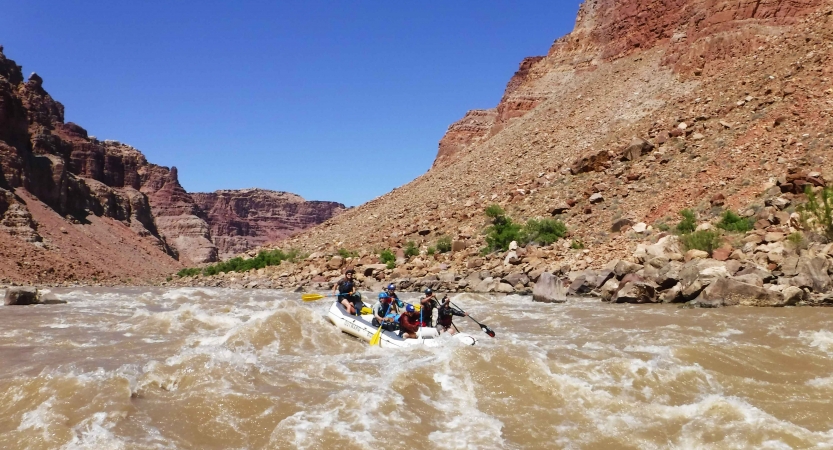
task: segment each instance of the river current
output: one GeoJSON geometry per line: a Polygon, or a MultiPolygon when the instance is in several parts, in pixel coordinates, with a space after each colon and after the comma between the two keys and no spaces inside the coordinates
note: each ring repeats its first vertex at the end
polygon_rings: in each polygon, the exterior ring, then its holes
{"type": "Polygon", "coordinates": [[[594,299],[572,300],[565,304],[538,304],[523,296],[455,295],[453,301],[498,333],[492,340],[469,319],[457,318],[454,323],[480,340],[470,348],[447,338],[441,348],[377,349],[337,331],[325,318],[328,300],[302,303],[299,295],[275,291],[211,289],[59,289],[53,292],[68,304],[0,308],[0,449],[157,449],[190,448],[418,449],[629,448],[833,448],[833,309],[789,308],[683,309],[667,305],[608,305],[594,299]]]}

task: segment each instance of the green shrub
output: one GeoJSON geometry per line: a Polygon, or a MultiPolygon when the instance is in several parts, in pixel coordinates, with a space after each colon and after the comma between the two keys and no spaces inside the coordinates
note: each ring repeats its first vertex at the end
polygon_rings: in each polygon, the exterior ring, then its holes
{"type": "MultiPolygon", "coordinates": [[[[277,248],[276,250],[266,250],[259,252],[255,258],[247,259],[236,257],[229,260],[212,265],[207,266],[202,269],[202,275],[209,276],[229,272],[245,272],[250,270],[259,269],[280,264],[284,261],[297,261],[301,257],[300,253],[296,248],[285,252],[277,248]]],[[[179,276],[182,276],[183,271],[188,271],[186,276],[192,276],[201,271],[197,268],[180,270],[179,276]]]]}
{"type": "Polygon", "coordinates": [[[427,255],[432,256],[437,252],[436,248],[432,246],[429,246],[427,250],[427,255]]]}
{"type": "Polygon", "coordinates": [[[396,257],[394,253],[389,249],[386,249],[381,251],[379,255],[381,262],[387,264],[394,263],[396,259],[396,257]]]}
{"type": "Polygon", "coordinates": [[[510,217],[505,216],[502,208],[498,205],[492,205],[487,207],[485,212],[488,217],[492,218],[492,225],[486,229],[486,240],[487,246],[490,251],[504,250],[508,249],[509,245],[512,241],[523,241],[522,227],[518,224],[514,224],[510,217]]]}
{"type": "Polygon", "coordinates": [[[500,205],[496,204],[492,204],[485,209],[485,213],[487,217],[494,219],[505,216],[505,212],[500,205]]]}
{"type": "Polygon", "coordinates": [[[436,244],[436,248],[439,253],[446,253],[451,251],[452,247],[452,241],[450,236],[443,236],[438,239],[436,244]]]}
{"type": "Polygon", "coordinates": [[[394,269],[396,265],[395,260],[391,261],[388,261],[386,264],[386,268],[389,269],[394,269]]]}
{"type": "Polygon", "coordinates": [[[733,212],[728,210],[723,213],[721,220],[717,223],[717,227],[732,232],[744,233],[753,229],[753,224],[751,220],[747,218],[742,218],[733,212]]]}
{"type": "Polygon", "coordinates": [[[676,229],[677,233],[681,234],[686,234],[694,232],[697,226],[695,213],[689,209],[685,209],[680,211],[680,215],[684,218],[677,224],[676,229]]]}
{"type": "Polygon", "coordinates": [[[802,222],[807,229],[818,231],[827,237],[828,240],[833,240],[833,188],[829,187],[823,188],[818,197],[808,185],[805,191],[807,198],[807,202],[797,207],[802,222]]]}
{"type": "Polygon", "coordinates": [[[666,232],[670,230],[670,226],[663,222],[656,222],[653,227],[663,232],[666,232]]]}
{"type": "Polygon", "coordinates": [[[538,220],[534,219],[529,219],[523,230],[523,240],[527,242],[536,242],[542,245],[548,245],[553,243],[564,237],[567,232],[566,226],[563,222],[553,219],[547,219],[538,220]]]}
{"type": "Polygon", "coordinates": [[[202,271],[198,268],[184,268],[177,273],[177,276],[182,277],[191,277],[196,275],[200,273],[202,271]]]}
{"type": "Polygon", "coordinates": [[[408,243],[407,241],[406,247],[404,250],[404,256],[408,258],[411,257],[419,255],[419,250],[415,243],[413,241],[409,241],[408,243]]]}
{"type": "Polygon", "coordinates": [[[704,251],[711,255],[714,249],[718,248],[720,245],[720,235],[716,232],[708,230],[700,230],[681,236],[681,241],[685,249],[688,250],[695,249],[704,251]]]}
{"type": "Polygon", "coordinates": [[[339,256],[346,259],[347,258],[356,257],[358,256],[358,252],[348,250],[344,248],[339,248],[337,252],[339,256]]]}
{"type": "Polygon", "coordinates": [[[573,249],[578,250],[586,248],[583,242],[583,241],[576,239],[571,242],[570,248],[573,249]]]}

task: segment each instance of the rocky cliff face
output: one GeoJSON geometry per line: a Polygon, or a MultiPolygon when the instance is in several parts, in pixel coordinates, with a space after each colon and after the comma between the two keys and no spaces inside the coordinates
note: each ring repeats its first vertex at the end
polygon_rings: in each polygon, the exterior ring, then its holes
{"type": "MultiPolygon", "coordinates": [[[[0,46],[0,256],[2,260],[0,277],[20,281],[42,281],[76,279],[145,278],[169,274],[181,266],[218,261],[218,249],[212,240],[212,226],[225,253],[233,252],[232,248],[248,249],[249,242],[265,243],[321,221],[340,211],[344,206],[322,202],[306,202],[289,194],[241,196],[250,200],[244,208],[232,199],[235,225],[223,225],[223,206],[212,206],[204,212],[179,183],[176,170],[149,163],[138,150],[116,141],[99,141],[79,125],[64,122],[64,107],[45,91],[41,77],[33,73],[25,82],[20,66],[5,57],[0,46]],[[210,217],[213,221],[211,227],[205,220],[210,217]],[[232,233],[227,240],[224,232],[232,233]]],[[[227,195],[234,197],[233,191],[223,191],[216,203],[222,203],[227,195]]]]}
{"type": "MultiPolygon", "coordinates": [[[[476,283],[517,271],[529,275],[560,269],[573,273],[590,267],[601,268],[612,258],[631,259],[635,244],[633,223],[660,229],[679,221],[682,208],[693,209],[701,222],[714,222],[725,209],[754,218],[764,232],[791,233],[799,229],[773,218],[772,201],[802,203],[803,189],[790,182],[791,173],[814,174],[814,180],[833,180],[830,161],[833,146],[830,81],[833,76],[833,0],[708,1],[702,0],[588,0],[582,5],[573,33],[556,40],[546,56],[524,60],[495,109],[472,111],[448,129],[431,170],[410,183],[290,239],[289,245],[305,249],[313,255],[294,272],[282,269],[272,277],[288,273],[288,283],[326,283],[339,275],[322,261],[337,253],[338,243],[356,243],[351,247],[371,263],[379,248],[404,249],[409,240],[420,246],[422,256],[400,260],[394,270],[372,269],[376,280],[439,276],[476,283]],[[488,220],[483,211],[490,204],[500,204],[515,221],[554,216],[566,223],[570,236],[550,246],[526,249],[526,257],[506,255],[479,257],[488,220]],[[454,240],[455,253],[430,256],[426,251],[444,236],[454,240]]],[[[754,251],[733,253],[739,243],[726,241],[722,253],[754,255],[754,251]]],[[[767,262],[777,272],[780,261],[767,262]]]]}
{"type": "Polygon", "coordinates": [[[245,189],[241,190],[223,190],[210,193],[195,193],[190,195],[203,212],[204,216],[210,227],[210,231],[222,257],[229,257],[268,243],[283,239],[299,231],[321,223],[345,210],[345,206],[341,203],[321,201],[307,201],[295,194],[258,189],[245,189]]]}
{"type": "Polygon", "coordinates": [[[557,93],[549,89],[558,74],[596,70],[601,65],[629,55],[660,47],[663,65],[682,75],[698,76],[719,74],[733,59],[746,55],[767,42],[769,37],[780,27],[792,24],[820,7],[824,0],[716,1],[694,0],[587,0],[581,5],[573,32],[555,41],[546,57],[538,56],[524,59],[516,73],[509,82],[503,97],[495,109],[469,111],[464,118],[452,125],[440,142],[434,166],[446,164],[453,160],[456,153],[479,145],[498,133],[514,119],[522,117],[541,102],[557,93]]]}

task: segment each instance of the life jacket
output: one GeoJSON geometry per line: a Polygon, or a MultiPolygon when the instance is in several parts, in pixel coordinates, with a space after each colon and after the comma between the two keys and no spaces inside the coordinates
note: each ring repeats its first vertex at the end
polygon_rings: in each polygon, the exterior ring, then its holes
{"type": "Polygon", "coordinates": [[[345,280],[341,280],[338,284],[338,289],[340,294],[348,294],[353,291],[355,282],[352,280],[343,279],[345,280]]]}

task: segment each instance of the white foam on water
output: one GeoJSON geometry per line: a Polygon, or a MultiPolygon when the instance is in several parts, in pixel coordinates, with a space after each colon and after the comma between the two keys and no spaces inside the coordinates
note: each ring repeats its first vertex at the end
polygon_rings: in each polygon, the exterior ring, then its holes
{"type": "Polygon", "coordinates": [[[803,331],[798,335],[806,342],[808,342],[810,347],[814,347],[826,353],[833,353],[833,332],[826,330],[820,330],[818,331],[803,331]]]}
{"type": "Polygon", "coordinates": [[[50,424],[59,423],[67,420],[67,417],[53,411],[53,409],[56,398],[53,396],[41,403],[34,409],[24,413],[22,416],[21,421],[17,428],[18,431],[33,430],[39,430],[41,431],[44,442],[51,442],[51,434],[49,431],[50,424]]]}
{"type": "Polygon", "coordinates": [[[61,447],[64,450],[91,450],[95,449],[108,450],[118,450],[126,448],[126,443],[114,435],[111,430],[115,426],[118,419],[123,419],[124,415],[112,415],[105,412],[97,412],[90,417],[82,421],[77,426],[73,427],[74,435],[70,442],[61,447]]]}
{"type": "MultiPolygon", "coordinates": [[[[505,444],[502,437],[502,422],[479,409],[475,383],[472,380],[470,374],[455,372],[450,366],[449,356],[446,356],[440,365],[441,371],[434,373],[433,380],[441,386],[443,394],[432,402],[438,413],[442,414],[439,429],[430,433],[428,438],[440,448],[457,449],[476,449],[501,448],[505,444]]],[[[436,363],[431,366],[437,368],[436,363]]]]}

